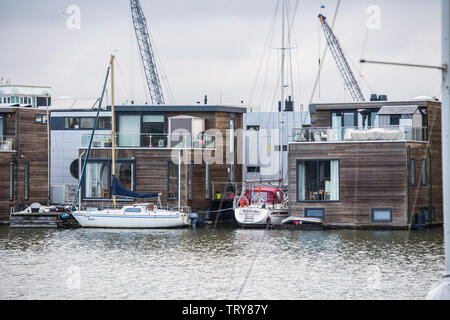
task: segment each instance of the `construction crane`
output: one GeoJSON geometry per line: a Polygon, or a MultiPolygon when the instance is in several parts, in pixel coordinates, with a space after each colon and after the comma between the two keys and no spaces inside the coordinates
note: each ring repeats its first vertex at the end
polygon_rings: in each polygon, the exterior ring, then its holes
{"type": "Polygon", "coordinates": [[[165,104],[164,98],[155,58],[152,47],[148,30],[146,19],[141,6],[139,0],[130,0],[133,23],[137,39],[137,41],[144,71],[149,92],[152,104],[165,104]]]}
{"type": "Polygon", "coordinates": [[[342,48],[338,40],[331,29],[326,21],[326,17],[319,13],[319,17],[329,48],[332,53],[337,65],[338,69],[348,91],[352,98],[354,102],[364,102],[365,100],[363,94],[346,58],[342,48]]]}

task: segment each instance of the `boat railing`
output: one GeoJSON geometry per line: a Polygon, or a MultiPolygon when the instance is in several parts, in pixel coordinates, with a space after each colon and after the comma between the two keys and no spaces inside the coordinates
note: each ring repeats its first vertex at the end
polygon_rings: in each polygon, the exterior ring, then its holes
{"type": "MultiPolygon", "coordinates": [[[[129,148],[167,148],[176,149],[180,148],[185,149],[215,149],[215,136],[203,134],[197,135],[191,135],[148,133],[142,134],[120,133],[116,135],[116,147],[129,148]]],[[[94,148],[112,148],[112,134],[94,134],[92,146],[94,148]]],[[[86,134],[81,136],[81,148],[88,148],[91,137],[91,134],[86,134]]]]}
{"type": "Polygon", "coordinates": [[[428,129],[423,127],[393,126],[388,126],[384,127],[350,127],[332,128],[328,127],[324,128],[313,128],[309,127],[305,128],[297,128],[293,129],[293,142],[312,142],[316,143],[327,142],[339,142],[362,141],[400,141],[404,140],[409,141],[427,141],[428,137],[428,129]]]}
{"type": "Polygon", "coordinates": [[[0,151],[11,151],[15,150],[15,136],[10,136],[0,135],[0,151]]]}

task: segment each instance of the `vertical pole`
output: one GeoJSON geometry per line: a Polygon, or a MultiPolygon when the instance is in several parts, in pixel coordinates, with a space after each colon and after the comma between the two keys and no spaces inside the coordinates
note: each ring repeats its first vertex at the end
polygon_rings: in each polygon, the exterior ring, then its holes
{"type": "MultiPolygon", "coordinates": [[[[448,69],[447,67],[443,72],[442,99],[442,141],[443,185],[444,227],[445,251],[446,261],[446,276],[450,276],[450,168],[448,165],[450,162],[450,77],[448,69]]],[[[450,0],[442,0],[442,63],[444,66],[448,66],[450,62],[450,0]]]]}
{"type": "Polygon", "coordinates": [[[181,187],[180,189],[181,183],[181,149],[179,150],[178,159],[178,194],[178,209],[180,212],[181,208],[181,187]]]}
{"type": "Polygon", "coordinates": [[[426,298],[432,300],[450,300],[450,169],[448,165],[450,161],[450,76],[448,70],[448,66],[450,62],[450,0],[442,0],[442,63],[444,67],[443,73],[442,94],[442,159],[443,181],[443,197],[444,219],[444,235],[445,257],[445,263],[446,261],[444,276],[441,284],[429,291],[426,298]]]}
{"type": "MultiPolygon", "coordinates": [[[[111,59],[111,111],[112,133],[112,176],[114,180],[116,172],[115,150],[115,146],[116,144],[115,139],[116,135],[115,124],[115,118],[114,97],[114,58],[115,58],[112,54],[111,59]]],[[[114,209],[117,207],[116,196],[117,195],[113,195],[113,205],[114,209]]]]}
{"type": "Polygon", "coordinates": [[[286,0],[283,0],[282,7],[282,35],[281,58],[281,98],[280,96],[281,104],[281,124],[280,129],[281,127],[280,138],[280,164],[279,162],[280,170],[280,186],[282,186],[284,178],[284,119],[284,110],[285,106],[284,89],[285,55],[285,26],[286,4],[286,0]]]}

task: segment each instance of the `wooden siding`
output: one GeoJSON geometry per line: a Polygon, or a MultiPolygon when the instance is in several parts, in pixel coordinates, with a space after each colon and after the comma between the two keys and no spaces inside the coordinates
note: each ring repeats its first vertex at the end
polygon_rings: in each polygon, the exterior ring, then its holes
{"type": "Polygon", "coordinates": [[[304,216],[304,208],[325,208],[325,222],[332,224],[367,225],[386,225],[386,223],[380,223],[376,224],[371,222],[371,208],[392,208],[393,221],[387,225],[398,226],[407,226],[408,220],[407,159],[406,150],[407,144],[404,142],[370,142],[366,143],[316,143],[290,144],[289,168],[290,176],[290,203],[291,215],[298,216],[304,216]],[[296,161],[304,160],[325,159],[339,159],[340,189],[340,202],[297,202],[297,174],[296,161]]]}
{"type": "Polygon", "coordinates": [[[46,111],[35,109],[21,108],[13,113],[10,113],[11,117],[6,116],[6,135],[15,136],[14,150],[20,151],[20,162],[19,179],[17,175],[17,169],[16,152],[0,152],[0,164],[2,168],[0,175],[0,221],[9,221],[9,206],[14,204],[15,210],[19,209],[18,204],[22,207],[35,202],[42,203],[48,203],[48,169],[47,136],[46,124],[35,123],[35,117],[37,114],[44,115],[46,111]],[[9,162],[15,161],[14,170],[14,201],[9,201],[9,162]],[[25,200],[24,196],[25,174],[25,167],[28,162],[30,167],[29,176],[30,181],[29,188],[29,199],[25,200]],[[16,121],[20,114],[20,122],[16,121]],[[19,140],[20,148],[17,144],[19,140]]]}

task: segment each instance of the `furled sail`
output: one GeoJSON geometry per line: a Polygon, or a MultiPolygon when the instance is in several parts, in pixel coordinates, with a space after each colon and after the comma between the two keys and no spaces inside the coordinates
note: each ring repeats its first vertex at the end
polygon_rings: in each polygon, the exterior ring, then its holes
{"type": "Polygon", "coordinates": [[[158,193],[153,193],[145,194],[136,192],[128,189],[123,186],[117,178],[117,177],[113,176],[112,179],[112,195],[115,196],[120,196],[133,198],[142,199],[154,198],[158,198],[158,193]]]}

